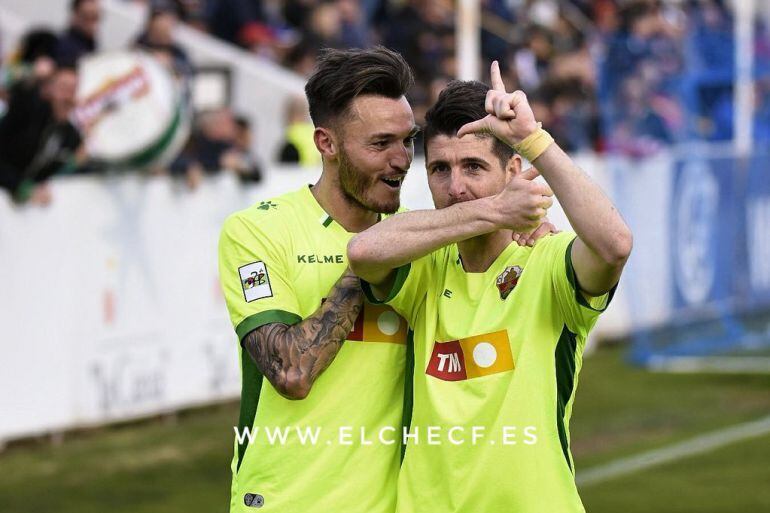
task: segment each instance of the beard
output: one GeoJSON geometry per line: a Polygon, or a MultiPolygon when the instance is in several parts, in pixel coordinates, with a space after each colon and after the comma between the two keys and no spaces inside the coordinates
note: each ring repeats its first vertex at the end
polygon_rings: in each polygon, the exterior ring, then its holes
{"type": "Polygon", "coordinates": [[[339,179],[341,188],[344,195],[350,202],[367,210],[384,214],[391,214],[396,212],[400,206],[400,195],[396,194],[394,199],[379,200],[373,197],[373,189],[379,185],[379,180],[368,176],[355,167],[351,162],[344,146],[341,145],[339,159],[339,179]]]}

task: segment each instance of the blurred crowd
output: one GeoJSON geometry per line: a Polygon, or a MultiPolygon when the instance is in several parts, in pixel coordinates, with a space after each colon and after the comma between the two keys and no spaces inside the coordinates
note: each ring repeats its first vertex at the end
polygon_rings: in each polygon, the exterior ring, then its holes
{"type": "MultiPolygon", "coordinates": [[[[488,81],[489,62],[499,60],[507,87],[526,91],[537,116],[567,151],[593,150],[642,157],[655,152],[663,145],[691,140],[727,141],[733,137],[735,58],[733,15],[725,0],[482,0],[481,77],[488,81]]],[[[401,52],[414,69],[417,81],[409,95],[418,123],[457,70],[454,1],[444,0],[124,0],[148,4],[148,19],[134,46],[152,52],[181,79],[195,73],[186,52],[173,39],[174,26],[180,21],[284,66],[306,77],[312,72],[320,48],[346,48],[382,44],[401,52]]],[[[7,114],[0,120],[0,185],[13,191],[19,197],[46,198],[34,187],[56,170],[88,169],[77,132],[67,121],[74,104],[74,67],[80,57],[98,50],[95,34],[100,20],[99,0],[71,0],[71,25],[59,35],[41,29],[28,34],[12,61],[4,63],[0,97],[7,114]]],[[[260,180],[260,163],[249,151],[252,132],[249,121],[225,107],[197,114],[193,134],[171,170],[194,187],[203,176],[228,168],[245,180],[260,180]]],[[[286,105],[284,145],[271,159],[311,166],[319,163],[312,141],[312,128],[303,98],[295,98],[286,105]]],[[[758,143],[770,142],[770,32],[760,16],[755,24],[755,105],[754,136],[758,143]]]]}
{"type": "MultiPolygon", "coordinates": [[[[734,122],[735,44],[733,14],[721,0],[700,0],[678,3],[663,3],[647,1],[632,2],[618,12],[617,25],[603,37],[598,69],[600,74],[597,98],[600,108],[604,138],[608,150],[636,156],[643,156],[655,151],[660,145],[691,140],[724,141],[732,139],[734,122]]],[[[770,76],[770,41],[767,24],[760,18],[756,24],[753,44],[755,57],[754,65],[756,113],[754,124],[755,141],[760,144],[770,142],[768,131],[770,124],[767,81],[770,76]]]]}
{"type": "MultiPolygon", "coordinates": [[[[491,60],[499,60],[507,85],[527,91],[540,118],[566,150],[614,151],[633,156],[649,155],[662,145],[694,139],[721,141],[733,138],[734,20],[725,0],[482,0],[482,76],[486,76],[491,60]]],[[[234,44],[275,61],[307,77],[312,70],[319,49],[385,45],[402,53],[415,71],[417,82],[410,96],[418,123],[441,89],[456,75],[454,1],[444,0],[177,0],[186,22],[234,44]]],[[[755,133],[757,141],[767,141],[770,130],[768,79],[770,63],[768,26],[757,21],[755,45],[757,79],[755,133]]],[[[281,152],[281,158],[297,154],[281,152]]]]}
{"type": "MultiPolygon", "coordinates": [[[[84,129],[73,122],[78,82],[77,64],[81,58],[99,51],[97,36],[102,15],[100,0],[71,0],[69,6],[69,24],[63,31],[57,33],[47,28],[33,28],[24,35],[15,52],[3,61],[0,76],[0,187],[8,190],[16,201],[44,205],[52,201],[47,179],[55,174],[90,173],[106,171],[100,163],[89,161],[84,145],[84,129]]],[[[191,188],[197,187],[202,177],[226,170],[234,173],[244,181],[260,181],[262,168],[251,152],[251,124],[249,120],[238,116],[227,106],[196,113],[191,134],[180,154],[166,169],[151,169],[157,173],[169,172],[184,179],[191,188]]],[[[179,4],[170,0],[155,0],[148,6],[146,23],[131,46],[152,54],[186,89],[194,72],[194,68],[185,50],[173,40],[174,28],[184,12],[179,4]]]]}

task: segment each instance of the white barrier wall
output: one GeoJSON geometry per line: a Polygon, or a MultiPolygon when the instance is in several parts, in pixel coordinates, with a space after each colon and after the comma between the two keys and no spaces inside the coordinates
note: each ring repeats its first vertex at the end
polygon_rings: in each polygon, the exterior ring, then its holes
{"type": "MultiPolygon", "coordinates": [[[[0,326],[4,327],[0,343],[0,440],[151,415],[170,410],[237,397],[240,390],[236,338],[228,320],[218,282],[216,249],[220,227],[226,215],[250,204],[317,180],[318,170],[270,169],[265,185],[245,188],[228,174],[208,181],[196,191],[189,191],[183,183],[160,177],[121,176],[112,178],[72,177],[52,181],[53,202],[49,207],[17,206],[0,190],[0,326]]],[[[403,204],[411,209],[432,207],[422,161],[417,161],[404,185],[403,204]]],[[[623,299],[618,297],[609,317],[603,320],[605,332],[623,330],[623,299]]],[[[563,215],[555,208],[550,216],[564,227],[563,215]]],[[[598,169],[593,159],[584,160],[586,169],[598,169]]]]}
{"type": "Polygon", "coordinates": [[[232,335],[217,282],[216,243],[221,220],[232,210],[248,203],[248,197],[233,180],[215,180],[191,195],[166,179],[123,178],[110,180],[70,179],[53,182],[54,203],[48,208],[12,207],[4,195],[0,202],[0,249],[3,286],[0,290],[0,323],[4,328],[2,348],[3,371],[0,376],[0,438],[4,438],[140,416],[183,406],[235,396],[240,389],[232,335]]]}

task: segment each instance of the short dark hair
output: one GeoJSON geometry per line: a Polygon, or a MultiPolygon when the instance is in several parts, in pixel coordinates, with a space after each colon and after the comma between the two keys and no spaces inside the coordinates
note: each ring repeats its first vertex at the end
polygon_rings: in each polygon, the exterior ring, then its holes
{"type": "Polygon", "coordinates": [[[71,0],[70,5],[70,11],[74,13],[75,12],[79,9],[82,4],[92,0],[71,0]]]}
{"type": "Polygon", "coordinates": [[[19,57],[21,62],[30,64],[40,57],[47,57],[52,58],[54,57],[58,39],[54,33],[46,29],[38,28],[29,31],[23,37],[20,46],[19,57]]]}
{"type": "MultiPolygon", "coordinates": [[[[487,93],[490,87],[478,81],[465,81],[453,80],[440,93],[437,101],[427,112],[425,116],[424,137],[424,149],[427,157],[427,143],[433,138],[440,135],[456,137],[457,131],[465,124],[484,118],[487,114],[485,110],[485,101],[487,93]]],[[[512,148],[492,135],[484,135],[484,137],[493,137],[493,152],[498,158],[503,168],[515,153],[512,148]]]]}
{"type": "Polygon", "coordinates": [[[356,49],[347,50],[325,49],[320,53],[316,69],[305,86],[311,119],[316,127],[331,122],[340,115],[345,114],[352,101],[360,95],[372,94],[397,99],[405,95],[414,83],[413,75],[408,65],[400,54],[381,46],[366,50],[356,49]]]}

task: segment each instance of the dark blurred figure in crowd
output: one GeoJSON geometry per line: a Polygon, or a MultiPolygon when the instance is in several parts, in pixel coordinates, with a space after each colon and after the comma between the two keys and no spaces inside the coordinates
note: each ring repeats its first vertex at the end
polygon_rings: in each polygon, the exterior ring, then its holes
{"type": "Polygon", "coordinates": [[[297,163],[305,167],[320,166],[321,162],[320,155],[316,149],[313,137],[314,131],[314,126],[309,116],[307,103],[304,97],[298,96],[289,100],[286,111],[286,124],[285,141],[279,153],[279,163],[297,163]]]}
{"type": "Polygon", "coordinates": [[[656,7],[646,1],[635,1],[626,5],[620,12],[620,26],[617,32],[611,36],[603,65],[604,69],[604,89],[609,92],[619,90],[619,86],[638,66],[641,60],[651,58],[652,50],[651,46],[652,40],[657,31],[657,16],[656,7]]]}
{"type": "Polygon", "coordinates": [[[242,181],[258,183],[262,180],[262,167],[251,151],[253,135],[251,122],[246,116],[238,116],[235,118],[236,128],[236,135],[231,156],[225,158],[224,165],[225,168],[235,170],[242,181]]]}
{"type": "Polygon", "coordinates": [[[660,149],[661,145],[673,142],[673,138],[663,118],[655,108],[655,92],[640,75],[631,75],[622,84],[619,103],[623,106],[617,113],[612,125],[612,135],[609,142],[609,149],[637,158],[648,156],[660,149]]]}
{"type": "Polygon", "coordinates": [[[413,69],[416,80],[425,84],[435,77],[444,74],[451,76],[456,76],[454,58],[455,52],[454,29],[454,11],[451,0],[409,0],[383,25],[384,45],[401,53],[413,69]]]}
{"type": "Polygon", "coordinates": [[[770,148],[770,75],[757,81],[755,88],[755,112],[753,133],[755,142],[765,148],[770,148]]]}
{"type": "Polygon", "coordinates": [[[43,79],[50,75],[56,66],[53,58],[58,40],[57,36],[51,31],[46,29],[32,29],[23,36],[17,55],[4,66],[3,82],[2,87],[9,91],[18,81],[43,79]]]}
{"type": "Polygon", "coordinates": [[[212,0],[206,3],[205,14],[209,31],[214,35],[219,38],[245,48],[251,47],[255,32],[259,31],[264,17],[262,2],[254,0],[212,0]]]}
{"type": "Polygon", "coordinates": [[[299,43],[289,50],[284,60],[283,64],[290,69],[306,78],[310,76],[315,68],[319,50],[320,48],[312,37],[304,37],[299,43]]]}
{"type": "Polygon", "coordinates": [[[547,112],[548,127],[552,135],[559,145],[567,151],[574,152],[592,148],[592,142],[596,135],[598,122],[592,98],[593,90],[586,88],[577,77],[563,80],[553,80],[544,84],[540,89],[542,93],[541,100],[545,100],[547,112]]]}
{"type": "Polygon", "coordinates": [[[735,53],[732,18],[724,5],[711,0],[702,0],[690,10],[690,19],[692,30],[688,33],[690,46],[690,65],[693,69],[693,81],[695,90],[690,92],[694,97],[696,121],[695,126],[696,135],[707,140],[727,140],[733,137],[733,103],[734,58],[735,53]]]}
{"type": "Polygon", "coordinates": [[[6,115],[0,121],[0,186],[7,189],[18,202],[28,201],[39,204],[48,204],[51,199],[46,180],[55,174],[74,170],[83,159],[81,135],[69,119],[76,102],[77,76],[75,69],[68,67],[59,67],[50,71],[47,76],[35,76],[17,83],[12,90],[6,115]]]}
{"type": "Polygon", "coordinates": [[[676,15],[685,16],[683,11],[673,11],[664,16],[667,6],[648,0],[635,0],[623,6],[620,11],[620,25],[616,33],[611,35],[602,69],[601,89],[599,94],[602,104],[602,119],[607,148],[636,157],[644,156],[656,152],[662,145],[673,143],[684,135],[683,115],[679,100],[682,94],[682,76],[683,66],[682,45],[683,33],[674,22],[676,15]]]}
{"type": "Polygon", "coordinates": [[[526,91],[534,89],[538,87],[546,80],[553,52],[552,35],[545,27],[537,26],[533,26],[527,31],[526,44],[515,55],[515,60],[517,75],[522,88],[526,91]]]}
{"type": "Polygon", "coordinates": [[[262,171],[255,158],[251,155],[250,148],[251,133],[248,121],[244,119],[237,120],[229,108],[220,108],[203,112],[198,115],[195,128],[186,148],[172,167],[175,174],[183,173],[190,187],[196,189],[205,175],[214,175],[224,170],[235,173],[242,181],[259,182],[262,177],[262,171]]]}
{"type": "Polygon", "coordinates": [[[174,42],[173,33],[179,18],[179,8],[172,0],[153,0],[150,4],[147,21],[143,31],[136,40],[136,46],[152,53],[162,62],[180,76],[188,77],[192,75],[193,68],[189,58],[183,48],[174,42]]]}
{"type": "Polygon", "coordinates": [[[55,53],[55,59],[58,65],[68,67],[75,67],[81,56],[97,51],[97,45],[96,39],[101,15],[100,0],[72,0],[70,6],[70,24],[67,30],[60,36],[55,53]]]}

